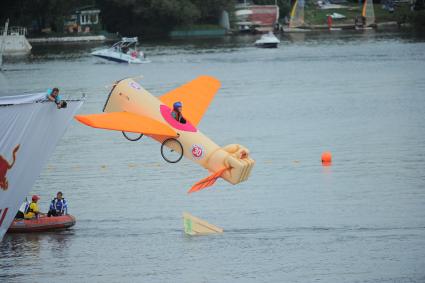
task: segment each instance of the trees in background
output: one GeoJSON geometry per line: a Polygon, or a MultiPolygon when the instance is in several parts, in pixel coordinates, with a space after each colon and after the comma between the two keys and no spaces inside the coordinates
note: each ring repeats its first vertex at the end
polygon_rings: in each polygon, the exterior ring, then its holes
{"type": "Polygon", "coordinates": [[[130,34],[163,34],[168,32],[177,26],[188,26],[194,24],[217,24],[222,11],[225,10],[233,9],[233,1],[229,0],[97,0],[98,7],[102,9],[102,19],[105,26],[108,31],[130,34]]]}
{"type": "Polygon", "coordinates": [[[37,32],[44,28],[50,28],[54,31],[62,32],[63,24],[65,17],[69,15],[77,7],[89,5],[93,5],[95,1],[93,0],[0,0],[0,19],[3,23],[8,17],[10,20],[12,25],[18,25],[27,27],[31,30],[37,32]]]}
{"type": "Polygon", "coordinates": [[[134,35],[143,34],[147,35],[158,34],[164,34],[177,26],[188,26],[194,24],[217,24],[222,10],[232,10],[234,3],[232,0],[2,0],[0,3],[0,19],[3,23],[6,18],[10,18],[12,25],[18,25],[25,26],[35,32],[39,32],[44,28],[49,28],[53,31],[60,32],[63,30],[63,25],[64,19],[68,16],[77,8],[90,5],[96,6],[102,10],[101,15],[103,24],[105,29],[111,32],[118,32],[128,35],[134,35]]]}

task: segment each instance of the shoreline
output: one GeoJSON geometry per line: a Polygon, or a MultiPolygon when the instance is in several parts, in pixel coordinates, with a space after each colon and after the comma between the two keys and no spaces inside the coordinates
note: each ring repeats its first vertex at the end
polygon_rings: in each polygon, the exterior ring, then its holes
{"type": "Polygon", "coordinates": [[[46,37],[28,38],[27,40],[31,43],[51,43],[70,42],[102,42],[110,40],[106,36],[102,35],[90,35],[88,36],[70,36],[46,37]]]}
{"type": "MultiPolygon", "coordinates": [[[[374,28],[378,29],[387,28],[385,29],[391,28],[396,29],[394,28],[399,28],[400,24],[395,21],[389,21],[385,22],[377,22],[371,26],[375,27],[374,28]]],[[[332,24],[331,28],[339,28],[343,30],[351,30],[355,29],[355,24],[347,23],[342,23],[340,24],[332,24]]],[[[327,24],[316,24],[312,25],[306,25],[306,28],[317,31],[318,30],[328,30],[329,28],[327,24]]]]}
{"type": "MultiPolygon", "coordinates": [[[[32,37],[26,39],[32,44],[65,43],[89,43],[113,41],[114,38],[107,37],[104,35],[89,35],[85,36],[66,36],[44,37],[32,37]]],[[[171,34],[167,37],[163,38],[175,39],[203,37],[201,38],[210,37],[236,37],[244,34],[236,32],[226,33],[221,33],[219,34],[214,31],[206,34],[202,32],[198,34],[193,32],[181,31],[175,34],[171,34]]],[[[373,25],[373,28],[377,30],[382,29],[399,29],[404,26],[394,21],[388,21],[386,22],[378,22],[373,25]]],[[[318,32],[323,31],[329,31],[329,28],[327,24],[314,24],[310,25],[307,25],[300,29],[301,32],[312,31],[318,32]]],[[[354,23],[340,23],[336,24],[333,24],[332,27],[341,31],[346,31],[355,30],[355,26],[354,23]]],[[[297,31],[285,31],[284,29],[283,34],[287,33],[295,32],[297,31]]],[[[274,33],[280,33],[279,31],[274,33]]]]}

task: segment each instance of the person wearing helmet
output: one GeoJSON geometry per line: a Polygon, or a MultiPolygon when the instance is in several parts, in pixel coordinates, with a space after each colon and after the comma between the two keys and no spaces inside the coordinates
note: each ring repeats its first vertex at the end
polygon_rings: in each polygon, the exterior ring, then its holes
{"type": "Polygon", "coordinates": [[[172,117],[177,121],[185,125],[186,121],[182,114],[182,108],[183,106],[181,102],[175,102],[173,105],[173,111],[171,113],[172,117]]]}
{"type": "Polygon", "coordinates": [[[40,215],[44,215],[44,213],[41,213],[39,210],[38,204],[37,203],[40,198],[38,195],[33,195],[32,197],[32,201],[29,206],[28,211],[25,213],[24,218],[27,219],[32,219],[37,217],[40,215]]]}

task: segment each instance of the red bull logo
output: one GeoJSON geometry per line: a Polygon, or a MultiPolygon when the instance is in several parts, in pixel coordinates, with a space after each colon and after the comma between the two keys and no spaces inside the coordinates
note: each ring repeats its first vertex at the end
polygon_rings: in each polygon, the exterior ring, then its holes
{"type": "Polygon", "coordinates": [[[12,153],[13,157],[13,159],[11,163],[9,163],[7,159],[5,159],[1,154],[0,157],[0,188],[4,191],[6,191],[8,189],[9,185],[7,177],[7,173],[14,165],[15,164],[17,151],[18,151],[20,147],[19,143],[14,149],[12,153]]]}
{"type": "Polygon", "coordinates": [[[6,216],[8,211],[8,208],[3,208],[5,209],[0,209],[0,227],[1,227],[6,216]]]}

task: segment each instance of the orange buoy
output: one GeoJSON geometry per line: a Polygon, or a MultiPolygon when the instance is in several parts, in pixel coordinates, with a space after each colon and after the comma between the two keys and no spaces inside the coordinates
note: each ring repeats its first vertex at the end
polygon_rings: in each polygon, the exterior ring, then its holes
{"type": "Polygon", "coordinates": [[[321,157],[322,165],[327,166],[331,165],[332,161],[332,154],[329,152],[323,152],[321,157]]]}

